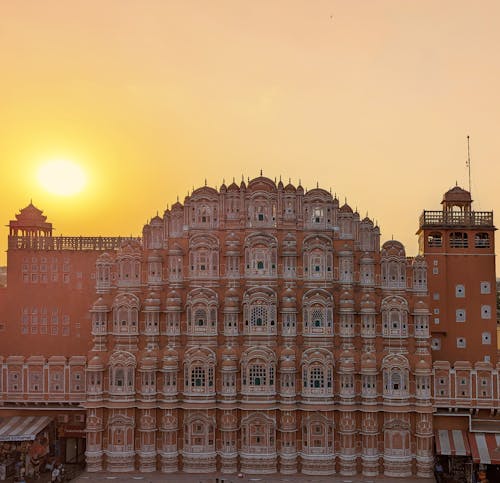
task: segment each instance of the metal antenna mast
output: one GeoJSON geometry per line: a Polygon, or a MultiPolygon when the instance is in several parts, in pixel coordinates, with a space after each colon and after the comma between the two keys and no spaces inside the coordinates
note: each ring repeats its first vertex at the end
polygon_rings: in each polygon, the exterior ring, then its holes
{"type": "Polygon", "coordinates": [[[470,154],[470,150],[469,135],[467,135],[467,160],[466,164],[468,168],[469,189],[469,193],[471,194],[471,171],[470,154]]]}

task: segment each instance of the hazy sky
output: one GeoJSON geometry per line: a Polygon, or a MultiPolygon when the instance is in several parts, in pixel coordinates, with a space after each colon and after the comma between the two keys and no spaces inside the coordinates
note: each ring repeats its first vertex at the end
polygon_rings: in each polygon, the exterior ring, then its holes
{"type": "Polygon", "coordinates": [[[416,255],[418,217],[422,209],[439,209],[442,194],[457,182],[467,187],[466,136],[471,135],[472,191],[476,209],[500,211],[500,95],[500,1],[373,1],[236,1],[98,0],[72,1],[0,1],[0,264],[4,264],[8,230],[4,226],[30,199],[46,213],[60,235],[139,235],[145,221],[206,180],[212,186],[257,175],[262,167],[264,174],[312,188],[318,183],[380,223],[383,240],[393,237],[405,243],[408,255],[416,255]],[[40,165],[54,158],[76,161],[88,172],[89,184],[81,195],[62,198],[42,191],[34,174],[40,165]]]}

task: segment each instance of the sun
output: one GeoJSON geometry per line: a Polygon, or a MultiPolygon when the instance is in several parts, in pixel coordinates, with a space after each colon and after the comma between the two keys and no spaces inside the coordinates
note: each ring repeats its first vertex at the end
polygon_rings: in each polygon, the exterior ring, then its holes
{"type": "Polygon", "coordinates": [[[45,163],[39,168],[37,177],[40,184],[46,191],[55,195],[64,196],[69,196],[74,195],[82,191],[85,186],[87,181],[87,177],[85,172],[79,165],[67,160],[54,160],[45,163]]]}

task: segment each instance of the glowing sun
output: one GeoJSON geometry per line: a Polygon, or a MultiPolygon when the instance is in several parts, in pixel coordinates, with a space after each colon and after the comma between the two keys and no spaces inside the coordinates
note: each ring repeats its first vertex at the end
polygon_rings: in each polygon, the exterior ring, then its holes
{"type": "Polygon", "coordinates": [[[47,191],[53,194],[63,196],[68,196],[76,194],[83,190],[87,181],[87,176],[80,166],[72,162],[65,160],[54,160],[45,163],[38,169],[38,180],[41,186],[47,191]]]}

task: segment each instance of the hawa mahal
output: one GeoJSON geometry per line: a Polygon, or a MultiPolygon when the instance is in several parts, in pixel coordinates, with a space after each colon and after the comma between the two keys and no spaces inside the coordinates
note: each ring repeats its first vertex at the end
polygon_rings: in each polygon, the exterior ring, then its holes
{"type": "Polygon", "coordinates": [[[261,176],[246,183],[199,188],[144,226],[142,238],[57,237],[42,211],[30,203],[9,224],[7,287],[0,290],[0,415],[5,423],[17,416],[50,416],[56,421],[58,440],[77,440],[89,471],[219,473],[340,475],[432,476],[435,454],[460,458],[462,446],[471,463],[483,463],[481,449],[500,433],[500,382],[497,358],[494,234],[493,213],[473,211],[470,193],[457,186],[445,193],[440,210],[423,212],[418,223],[419,256],[407,257],[403,244],[393,239],[381,244],[379,227],[321,188],[308,190],[261,176]]]}

